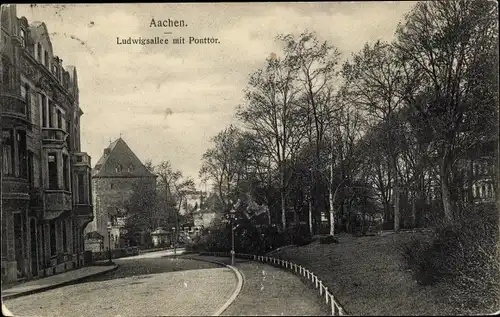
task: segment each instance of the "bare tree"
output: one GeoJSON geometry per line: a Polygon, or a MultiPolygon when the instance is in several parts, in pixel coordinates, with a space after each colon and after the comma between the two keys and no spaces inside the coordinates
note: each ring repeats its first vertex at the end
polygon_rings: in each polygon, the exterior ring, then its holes
{"type": "Polygon", "coordinates": [[[203,162],[200,172],[200,177],[211,179],[217,189],[219,198],[226,209],[230,208],[229,204],[230,197],[234,190],[238,185],[242,167],[238,159],[240,131],[235,127],[231,125],[215,136],[212,140],[214,147],[209,149],[204,153],[202,158],[203,162]]]}
{"type": "Polygon", "coordinates": [[[286,54],[283,59],[271,57],[267,59],[267,64],[265,68],[257,71],[250,78],[246,92],[247,105],[238,107],[237,115],[254,135],[257,143],[271,158],[279,173],[279,184],[281,200],[281,215],[282,229],[286,229],[286,200],[289,177],[286,173],[285,162],[298,150],[302,136],[302,124],[296,119],[299,111],[296,101],[298,90],[296,86],[297,70],[290,66],[290,57],[286,54]]]}
{"type": "Polygon", "coordinates": [[[167,197],[165,208],[171,213],[174,214],[176,226],[175,235],[174,254],[179,237],[179,213],[187,197],[187,195],[195,191],[195,182],[190,178],[184,178],[181,171],[174,171],[169,161],[164,161],[154,168],[159,178],[159,186],[163,186],[167,197]]]}
{"type": "MultiPolygon", "coordinates": [[[[337,49],[326,42],[320,42],[315,34],[307,31],[296,37],[290,34],[277,36],[285,45],[285,51],[289,56],[290,67],[298,69],[297,77],[303,96],[300,103],[304,108],[307,118],[307,122],[309,143],[314,144],[314,152],[310,177],[310,198],[315,202],[314,209],[319,208],[317,186],[315,179],[322,176],[320,171],[321,161],[321,149],[326,146],[323,143],[328,122],[335,111],[333,103],[334,87],[338,72],[337,67],[339,63],[340,55],[337,49]]],[[[312,234],[313,232],[312,222],[313,212],[313,205],[310,200],[309,205],[309,227],[312,234]]]]}
{"type": "Polygon", "coordinates": [[[378,135],[383,138],[384,149],[389,160],[393,180],[394,202],[394,229],[398,232],[400,223],[400,193],[398,171],[397,172],[399,155],[397,148],[395,133],[397,129],[397,120],[394,116],[404,103],[400,93],[403,80],[402,69],[399,61],[395,56],[391,45],[378,41],[372,46],[366,44],[361,52],[353,56],[353,62],[345,64],[343,72],[347,83],[347,95],[351,97],[352,102],[362,107],[372,119],[378,128],[385,128],[385,133],[378,135]],[[379,126],[379,122],[384,123],[379,126]]]}
{"type": "MultiPolygon", "coordinates": [[[[470,134],[464,128],[467,124],[478,125],[477,120],[469,121],[494,103],[495,96],[481,81],[490,71],[484,66],[497,58],[498,34],[497,7],[493,2],[470,0],[443,1],[423,2],[416,5],[398,29],[396,46],[398,50],[398,54],[412,72],[411,82],[419,84],[420,92],[427,96],[426,102],[412,102],[415,108],[422,114],[422,118],[436,143],[440,159],[439,165],[442,201],[444,207],[445,221],[451,221],[454,217],[454,204],[451,198],[450,175],[454,163],[462,151],[477,140],[475,133],[470,134]]],[[[415,95],[406,94],[405,98],[413,101],[415,95]]],[[[482,125],[488,125],[483,120],[482,125]]]]}

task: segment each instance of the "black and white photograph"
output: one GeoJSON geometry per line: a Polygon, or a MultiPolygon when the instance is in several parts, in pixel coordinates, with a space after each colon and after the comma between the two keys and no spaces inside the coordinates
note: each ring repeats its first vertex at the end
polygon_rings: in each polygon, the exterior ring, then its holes
{"type": "Polygon", "coordinates": [[[237,316],[476,316],[500,314],[499,73],[498,2],[486,0],[439,0],[427,1],[221,2],[1,4],[0,129],[1,292],[2,315],[30,317],[237,316]]]}

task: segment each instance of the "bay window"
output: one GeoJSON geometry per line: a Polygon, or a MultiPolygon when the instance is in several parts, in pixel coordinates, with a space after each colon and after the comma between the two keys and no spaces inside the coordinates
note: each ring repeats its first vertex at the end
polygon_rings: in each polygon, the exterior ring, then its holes
{"type": "Polygon", "coordinates": [[[2,152],[2,156],[3,160],[2,161],[3,165],[2,168],[5,175],[14,176],[14,161],[15,156],[14,145],[13,130],[2,130],[2,137],[4,142],[2,152]]]}
{"type": "Polygon", "coordinates": [[[20,131],[17,131],[17,144],[19,168],[19,177],[23,178],[27,178],[28,175],[27,170],[28,166],[26,165],[28,164],[27,159],[27,151],[26,136],[26,132],[22,130],[18,130],[20,131]]]}
{"type": "Polygon", "coordinates": [[[48,163],[49,183],[49,189],[59,189],[58,180],[58,174],[57,157],[55,153],[49,153],[48,156],[48,163]]]}

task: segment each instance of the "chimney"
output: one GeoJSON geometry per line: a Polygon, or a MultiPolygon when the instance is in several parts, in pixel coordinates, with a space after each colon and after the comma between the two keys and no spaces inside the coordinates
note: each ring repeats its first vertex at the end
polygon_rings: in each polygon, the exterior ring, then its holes
{"type": "Polygon", "coordinates": [[[109,148],[105,148],[104,151],[104,157],[107,157],[110,153],[110,149],[109,148]]]}

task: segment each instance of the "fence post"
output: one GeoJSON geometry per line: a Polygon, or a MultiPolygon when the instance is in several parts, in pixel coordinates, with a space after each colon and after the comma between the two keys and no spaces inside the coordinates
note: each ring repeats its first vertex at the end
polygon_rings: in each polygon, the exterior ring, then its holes
{"type": "Polygon", "coordinates": [[[327,287],[325,287],[325,294],[326,304],[328,304],[328,302],[329,292],[327,287]]]}
{"type": "Polygon", "coordinates": [[[333,296],[332,294],[330,298],[331,302],[331,312],[332,316],[335,316],[335,302],[333,298],[333,296]]]}
{"type": "Polygon", "coordinates": [[[320,296],[322,296],[323,286],[321,279],[319,282],[320,287],[319,288],[320,296]]]}

